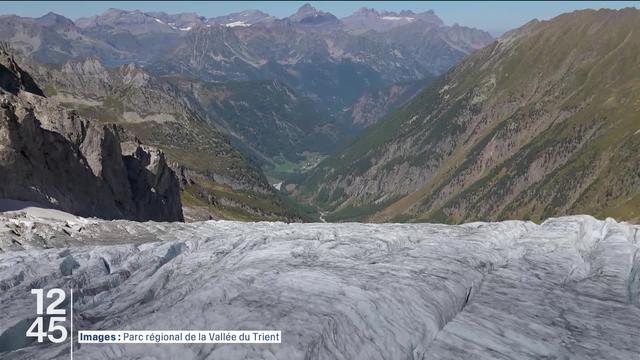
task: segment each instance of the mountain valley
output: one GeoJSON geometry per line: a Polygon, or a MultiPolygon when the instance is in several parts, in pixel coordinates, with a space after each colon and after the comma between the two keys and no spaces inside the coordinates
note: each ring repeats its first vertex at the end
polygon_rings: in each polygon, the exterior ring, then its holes
{"type": "Polygon", "coordinates": [[[124,10],[102,2],[4,2],[6,15],[0,14],[0,360],[102,360],[318,359],[640,360],[640,10],[616,3],[596,11],[592,2],[402,2],[370,3],[328,2],[321,3],[255,2],[256,10],[245,10],[246,2],[160,2],[118,3],[124,10]]]}
{"type": "Polygon", "coordinates": [[[182,186],[182,197],[186,204],[197,209],[193,216],[220,218],[298,220],[297,214],[291,212],[276,193],[261,171],[259,165],[236,149],[223,131],[225,127],[217,127],[190,93],[185,92],[165,79],[153,75],[133,64],[124,65],[110,69],[106,68],[96,59],[77,60],[72,60],[60,66],[48,66],[30,62],[30,71],[43,86],[49,98],[86,117],[95,119],[104,124],[115,124],[126,129],[144,142],[162,149],[175,170],[179,174],[182,186]]]}
{"type": "Polygon", "coordinates": [[[506,34],[492,44],[473,54],[430,85],[406,105],[388,115],[366,131],[345,150],[323,161],[303,179],[291,183],[299,198],[317,204],[330,220],[419,221],[457,223],[479,220],[487,221],[516,218],[540,221],[551,216],[580,213],[614,217],[637,222],[640,218],[640,155],[639,91],[640,42],[635,34],[640,28],[640,11],[632,8],[620,10],[587,10],[561,15],[549,21],[533,21],[506,34]]]}
{"type": "Polygon", "coordinates": [[[173,14],[112,9],[105,13],[72,21],[52,13],[36,19],[4,14],[0,34],[19,54],[20,61],[50,99],[86,118],[125,129],[140,141],[161,149],[180,180],[182,197],[192,220],[209,218],[302,221],[325,219],[331,221],[421,221],[455,223],[477,220],[528,219],[540,221],[550,216],[585,213],[637,221],[640,217],[636,122],[636,89],[634,20],[639,20],[636,9],[573,12],[547,21],[533,21],[494,40],[485,32],[455,24],[449,27],[432,11],[417,13],[410,11],[394,12],[363,8],[341,19],[306,4],[290,17],[278,18],[254,9],[209,19],[192,13],[173,14]]]}
{"type": "Polygon", "coordinates": [[[272,185],[313,167],[321,160],[345,145],[364,128],[376,122],[384,113],[401,105],[417,93],[418,89],[466,55],[490,42],[492,37],[482,31],[458,26],[448,27],[432,12],[399,14],[363,8],[343,20],[306,4],[291,16],[279,19],[259,11],[250,10],[208,19],[192,13],[172,14],[111,9],[102,14],[72,21],[53,12],[36,19],[3,14],[0,35],[20,55],[20,61],[36,79],[50,99],[87,118],[124,127],[141,141],[162,149],[180,179],[183,203],[194,210],[188,219],[209,218],[292,220],[313,219],[313,209],[302,210],[272,185]]]}

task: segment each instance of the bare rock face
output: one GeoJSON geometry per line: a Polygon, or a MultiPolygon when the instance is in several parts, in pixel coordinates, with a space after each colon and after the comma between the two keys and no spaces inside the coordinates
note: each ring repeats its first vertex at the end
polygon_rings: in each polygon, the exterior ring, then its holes
{"type": "Polygon", "coordinates": [[[0,161],[0,198],[33,201],[76,214],[111,219],[183,221],[177,178],[158,150],[143,147],[137,143],[135,151],[123,155],[121,144],[121,130],[113,126],[104,126],[87,121],[50,103],[29,75],[21,69],[4,49],[0,49],[0,161]]]}
{"type": "MultiPolygon", "coordinates": [[[[0,56],[0,87],[10,93],[15,94],[22,90],[30,92],[38,95],[43,96],[43,92],[35,83],[29,74],[21,69],[16,63],[12,57],[8,56],[0,56]]],[[[4,43],[0,43],[0,54],[7,54],[8,49],[8,45],[4,43]]]]}
{"type": "Polygon", "coordinates": [[[82,155],[79,149],[58,133],[44,129],[34,115],[33,110],[15,98],[3,97],[0,115],[0,181],[0,197],[34,201],[79,214],[90,216],[100,215],[106,218],[118,217],[119,213],[115,204],[92,172],[86,160],[82,155]],[[99,205],[100,213],[95,212],[99,205]]]}
{"type": "Polygon", "coordinates": [[[137,212],[141,218],[161,221],[165,219],[183,219],[179,190],[180,186],[175,173],[168,165],[164,153],[155,148],[145,146],[133,141],[122,143],[123,157],[130,186],[132,198],[137,212]],[[147,204],[154,204],[157,206],[151,207],[147,204]]]}

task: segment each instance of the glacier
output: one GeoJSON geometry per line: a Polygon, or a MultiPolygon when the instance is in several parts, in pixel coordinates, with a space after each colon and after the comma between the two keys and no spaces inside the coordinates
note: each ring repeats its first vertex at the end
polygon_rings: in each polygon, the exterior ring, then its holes
{"type": "Polygon", "coordinates": [[[552,218],[539,225],[525,220],[457,225],[423,224],[300,224],[215,221],[192,223],[143,223],[79,218],[49,210],[36,213],[15,211],[0,214],[0,359],[69,359],[69,344],[36,343],[25,340],[23,333],[34,318],[35,299],[30,293],[31,287],[74,289],[74,330],[234,330],[257,329],[282,331],[282,344],[74,344],[75,359],[527,359],[640,359],[640,226],[583,216],[552,218]]]}

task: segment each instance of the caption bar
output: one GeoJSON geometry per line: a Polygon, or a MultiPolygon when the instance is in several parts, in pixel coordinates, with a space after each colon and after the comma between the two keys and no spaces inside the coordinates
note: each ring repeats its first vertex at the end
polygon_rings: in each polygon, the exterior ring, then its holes
{"type": "Polygon", "coordinates": [[[135,344],[148,344],[153,343],[157,344],[196,343],[211,343],[218,344],[229,343],[256,344],[281,343],[281,331],[248,330],[240,331],[219,331],[215,330],[207,331],[188,330],[180,331],[112,331],[106,330],[94,331],[82,330],[78,332],[78,342],[91,344],[102,343],[135,344]]]}

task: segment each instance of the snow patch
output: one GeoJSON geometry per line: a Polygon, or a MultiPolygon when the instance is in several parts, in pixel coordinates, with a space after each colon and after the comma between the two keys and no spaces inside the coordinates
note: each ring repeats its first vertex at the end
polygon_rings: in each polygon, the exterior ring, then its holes
{"type": "Polygon", "coordinates": [[[163,21],[157,18],[153,18],[155,21],[161,24],[169,26],[170,28],[174,30],[187,31],[191,30],[192,28],[191,26],[185,27],[180,28],[175,25],[177,24],[173,22],[169,23],[166,23],[163,21]]]}
{"type": "Polygon", "coordinates": [[[399,21],[404,20],[410,22],[414,21],[415,19],[416,18],[406,17],[388,16],[384,16],[380,18],[384,20],[399,21]]]}
{"type": "Polygon", "coordinates": [[[9,199],[0,199],[0,213],[4,213],[9,216],[13,215],[22,214],[27,217],[44,219],[65,221],[78,220],[79,218],[71,214],[58,210],[50,208],[48,206],[34,202],[9,199]]]}
{"type": "Polygon", "coordinates": [[[247,23],[246,23],[242,21],[236,21],[234,22],[233,22],[225,24],[226,27],[247,27],[252,25],[247,23]]]}

